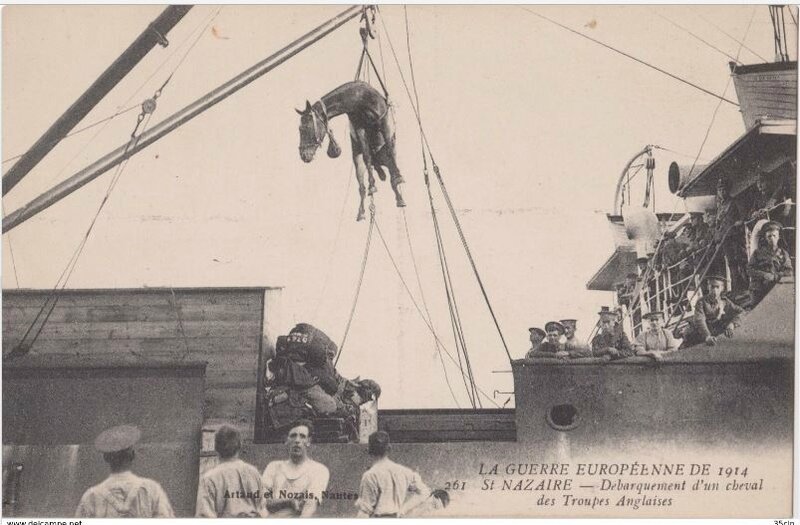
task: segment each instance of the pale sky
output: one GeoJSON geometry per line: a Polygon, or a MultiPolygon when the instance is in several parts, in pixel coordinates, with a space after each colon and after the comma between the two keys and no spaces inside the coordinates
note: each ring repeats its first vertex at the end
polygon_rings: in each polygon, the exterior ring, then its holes
{"type": "MultiPolygon", "coordinates": [[[[626,161],[646,144],[656,144],[683,154],[656,152],[659,212],[680,209],[665,187],[669,162],[692,163],[706,134],[719,100],[553,25],[516,6],[413,6],[408,7],[412,52],[424,127],[513,356],[521,357],[528,348],[527,327],[566,317],[579,318],[579,335],[587,337],[599,306],[612,303],[610,294],[585,291],[586,282],[614,250],[604,213],[611,211],[616,181],[626,161]]],[[[131,159],[104,209],[69,282],[69,288],[247,286],[284,286],[280,326],[287,332],[295,322],[312,322],[341,342],[354,293],[368,224],[355,222],[357,198],[344,116],[333,122],[333,131],[345,152],[335,161],[320,151],[310,165],[298,159],[297,108],[353,78],[360,50],[357,22],[352,22],[131,159]]],[[[3,160],[25,151],[162,10],[162,6],[14,6],[3,9],[3,160]]],[[[665,17],[734,57],[740,45],[714,26],[741,40],[753,15],[745,46],[772,60],[772,28],[766,6],[530,6],[534,10],[714,92],[735,100],[726,56],[670,23],[665,17]]],[[[405,292],[376,233],[355,317],[339,365],[343,375],[375,378],[383,386],[383,408],[453,406],[431,336],[405,292]]],[[[225,6],[165,87],[152,123],[156,123],[344,9],[333,6],[225,6]]],[[[96,211],[112,175],[108,173],[3,237],[3,288],[52,288],[96,211]],[[16,277],[9,256],[9,244],[15,256],[16,277]]],[[[425,296],[439,337],[454,351],[422,172],[418,129],[380,21],[380,42],[371,42],[372,53],[381,68],[396,112],[399,164],[405,176],[406,214],[425,296]]],[[[511,389],[509,365],[439,194],[435,190],[468,348],[478,384],[487,394],[511,389]]],[[[6,214],[125,142],[135,123],[136,111],[119,116],[93,138],[98,127],[65,140],[2,200],[6,214]]],[[[153,95],[217,7],[197,5],[169,35],[170,48],[156,48],[81,124],[89,124],[153,95]]],[[[378,183],[378,223],[418,304],[421,300],[400,210],[395,208],[389,183],[378,183]]],[[[701,156],[710,160],[745,131],[738,108],[722,103],[701,156]]],[[[410,81],[403,7],[387,5],[380,9],[406,77],[410,81]]],[[[464,388],[450,363],[447,371],[461,406],[467,406],[464,388]]],[[[762,62],[746,49],[740,50],[742,63],[762,62]]],[[[788,31],[797,32],[787,13],[788,31]]]]}

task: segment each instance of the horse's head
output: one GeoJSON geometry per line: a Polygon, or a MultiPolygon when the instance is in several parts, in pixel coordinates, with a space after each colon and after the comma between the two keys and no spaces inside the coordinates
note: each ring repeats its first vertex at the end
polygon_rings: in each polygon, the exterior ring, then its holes
{"type": "Polygon", "coordinates": [[[327,132],[326,125],[312,108],[311,104],[307,101],[305,110],[296,110],[301,117],[299,130],[300,134],[300,140],[299,151],[301,159],[307,163],[312,161],[315,153],[322,143],[327,132]]]}
{"type": "Polygon", "coordinates": [[[305,110],[296,110],[301,116],[301,120],[299,129],[300,133],[300,141],[299,150],[301,159],[307,163],[312,161],[317,148],[320,147],[326,135],[329,139],[328,156],[332,158],[338,157],[341,153],[341,149],[336,142],[332,134],[328,128],[327,118],[324,107],[316,108],[319,104],[312,105],[307,101],[305,110]]]}

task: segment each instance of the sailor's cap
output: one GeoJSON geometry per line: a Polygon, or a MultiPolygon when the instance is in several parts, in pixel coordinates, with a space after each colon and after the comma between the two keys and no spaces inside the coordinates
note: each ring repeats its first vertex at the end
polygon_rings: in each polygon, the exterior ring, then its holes
{"type": "Polygon", "coordinates": [[[545,328],[546,332],[557,331],[562,334],[564,333],[564,328],[562,324],[558,322],[554,321],[553,321],[546,323],[545,328]]]}
{"type": "Polygon", "coordinates": [[[567,326],[571,326],[571,327],[575,328],[577,324],[577,320],[575,319],[563,319],[558,321],[565,327],[567,326]]]}
{"type": "Polygon", "coordinates": [[[130,425],[120,425],[104,431],[96,438],[94,444],[97,451],[104,453],[109,453],[118,452],[130,448],[138,442],[141,436],[141,432],[137,427],[130,425]]]}
{"type": "Polygon", "coordinates": [[[783,227],[782,226],[779,222],[773,221],[769,221],[762,226],[762,232],[765,233],[774,230],[781,231],[783,227]]]}
{"type": "Polygon", "coordinates": [[[704,282],[719,282],[724,284],[728,281],[726,277],[718,274],[710,274],[705,277],[704,282]]]}
{"type": "Polygon", "coordinates": [[[530,333],[535,333],[543,337],[546,335],[546,332],[540,328],[536,327],[530,327],[529,330],[530,333]]]}

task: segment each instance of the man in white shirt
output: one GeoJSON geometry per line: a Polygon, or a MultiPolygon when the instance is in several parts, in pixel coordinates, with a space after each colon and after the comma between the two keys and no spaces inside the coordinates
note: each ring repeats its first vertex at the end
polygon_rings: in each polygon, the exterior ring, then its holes
{"type": "Polygon", "coordinates": [[[266,505],[270,517],[286,518],[293,517],[310,517],[314,515],[323,498],[322,494],[327,488],[329,477],[328,467],[308,457],[312,440],[313,424],[308,420],[299,420],[288,431],[286,443],[289,459],[270,462],[261,477],[266,496],[266,505]]]}
{"type": "Polygon", "coordinates": [[[203,475],[199,482],[196,510],[196,517],[207,518],[265,517],[263,492],[260,476],[256,468],[240,459],[241,439],[239,432],[235,428],[225,425],[218,429],[215,435],[215,449],[219,456],[219,463],[203,475]]]}
{"type": "Polygon", "coordinates": [[[95,441],[95,448],[103,454],[103,458],[110,466],[111,474],[103,482],[88,489],[83,495],[76,511],[76,518],[88,518],[173,518],[174,514],[167,495],[156,481],[137,476],[130,471],[135,457],[133,447],[141,437],[141,432],[136,426],[122,425],[103,431],[95,441]]]}
{"type": "Polygon", "coordinates": [[[643,318],[649,322],[649,326],[647,330],[643,330],[638,336],[634,344],[634,348],[637,356],[647,356],[659,361],[662,355],[676,350],[678,345],[671,332],[663,327],[664,317],[663,312],[655,311],[643,314],[643,318]]]}
{"type": "Polygon", "coordinates": [[[357,517],[402,517],[404,509],[411,496],[418,495],[426,497],[431,493],[430,489],[425,485],[418,473],[389,459],[388,455],[391,447],[389,435],[384,431],[378,431],[369,436],[368,452],[373,458],[373,464],[362,476],[359,495],[356,505],[358,512],[357,517]]]}

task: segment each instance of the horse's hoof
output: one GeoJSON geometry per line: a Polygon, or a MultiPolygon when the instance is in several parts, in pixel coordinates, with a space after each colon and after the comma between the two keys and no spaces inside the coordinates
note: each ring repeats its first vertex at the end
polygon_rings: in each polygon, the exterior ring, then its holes
{"type": "Polygon", "coordinates": [[[357,216],[357,222],[363,221],[365,218],[364,214],[363,212],[359,212],[357,216]]]}
{"type": "Polygon", "coordinates": [[[374,185],[370,185],[368,189],[368,195],[372,195],[376,193],[377,193],[377,189],[374,185]]]}
{"type": "Polygon", "coordinates": [[[406,204],[403,198],[399,198],[397,199],[396,200],[396,206],[399,207],[406,207],[406,204]]]}

